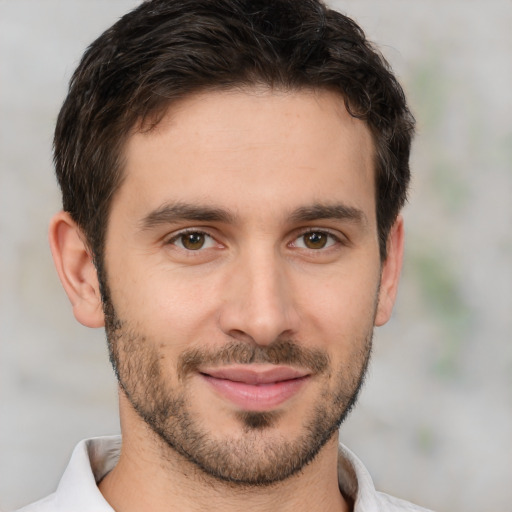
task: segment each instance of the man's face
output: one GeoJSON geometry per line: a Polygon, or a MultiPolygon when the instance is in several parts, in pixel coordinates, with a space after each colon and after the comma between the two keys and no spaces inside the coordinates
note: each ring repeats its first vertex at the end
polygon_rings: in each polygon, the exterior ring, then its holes
{"type": "Polygon", "coordinates": [[[269,483],[288,477],[312,459],[335,433],[344,415],[355,399],[369,356],[373,326],[378,310],[381,265],[377,237],[372,140],[366,125],[347,114],[340,97],[330,92],[277,92],[250,90],[243,92],[210,92],[190,97],[173,106],[155,130],[136,133],[129,138],[125,153],[125,179],[114,199],[106,240],[105,265],[109,293],[105,322],[113,360],[127,402],[164,442],[208,473],[222,479],[251,484],[269,483]]]}

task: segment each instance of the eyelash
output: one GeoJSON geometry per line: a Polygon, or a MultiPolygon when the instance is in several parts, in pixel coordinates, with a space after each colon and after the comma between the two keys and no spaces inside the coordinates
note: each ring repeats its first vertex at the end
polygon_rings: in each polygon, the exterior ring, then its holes
{"type": "Polygon", "coordinates": [[[297,235],[294,239],[291,244],[295,244],[297,240],[302,239],[306,236],[312,234],[318,234],[325,235],[331,239],[334,242],[324,248],[315,249],[307,248],[299,248],[302,249],[308,249],[313,252],[321,252],[322,250],[326,250],[337,244],[343,245],[343,242],[341,238],[330,231],[323,228],[308,228],[297,235]]]}
{"type": "MultiPolygon", "coordinates": [[[[167,240],[165,244],[172,245],[177,245],[174,243],[181,239],[188,234],[195,234],[204,236],[204,237],[215,241],[215,238],[209,233],[196,228],[188,228],[190,229],[185,229],[177,233],[167,240]]],[[[195,252],[199,252],[201,248],[195,251],[191,249],[187,249],[184,247],[178,247],[183,250],[190,253],[195,252]]]]}
{"type": "MultiPolygon", "coordinates": [[[[341,238],[330,231],[325,229],[308,228],[297,235],[288,245],[299,249],[308,250],[314,252],[321,252],[327,250],[335,245],[344,244],[341,238]],[[325,235],[330,239],[332,243],[327,242],[327,247],[312,248],[304,247],[297,247],[297,240],[298,240],[312,234],[325,235]]],[[[201,246],[197,250],[192,249],[188,249],[181,244],[181,246],[175,243],[188,234],[194,234],[201,235],[210,240],[216,242],[215,238],[209,233],[196,228],[190,228],[181,231],[171,237],[166,243],[167,244],[176,246],[188,253],[199,252],[205,248],[201,246]]]]}

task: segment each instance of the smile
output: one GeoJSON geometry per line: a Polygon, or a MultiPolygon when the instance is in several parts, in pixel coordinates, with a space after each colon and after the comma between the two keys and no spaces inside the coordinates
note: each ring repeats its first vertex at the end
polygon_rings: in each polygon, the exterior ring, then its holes
{"type": "Polygon", "coordinates": [[[232,366],[224,368],[206,369],[201,371],[200,375],[213,389],[219,395],[243,410],[257,412],[273,410],[297,394],[310,377],[310,373],[289,367],[254,364],[250,365],[232,366]]]}

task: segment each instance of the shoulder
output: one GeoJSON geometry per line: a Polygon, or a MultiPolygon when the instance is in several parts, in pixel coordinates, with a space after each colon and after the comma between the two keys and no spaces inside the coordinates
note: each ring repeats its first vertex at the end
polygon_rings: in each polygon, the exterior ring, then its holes
{"type": "Polygon", "coordinates": [[[375,488],[371,476],[361,461],[345,445],[339,444],[338,472],[339,486],[342,493],[353,501],[354,505],[354,512],[433,512],[401,499],[389,495],[378,491],[375,488]]]}
{"type": "Polygon", "coordinates": [[[83,440],[75,447],[69,463],[62,477],[55,493],[54,493],[15,512],[113,512],[113,510],[104,498],[96,485],[116,464],[119,456],[121,441],[120,436],[112,436],[83,440]]]}
{"type": "Polygon", "coordinates": [[[431,510],[423,508],[419,506],[409,502],[389,495],[381,492],[377,492],[379,503],[379,512],[432,512],[431,510]]]}

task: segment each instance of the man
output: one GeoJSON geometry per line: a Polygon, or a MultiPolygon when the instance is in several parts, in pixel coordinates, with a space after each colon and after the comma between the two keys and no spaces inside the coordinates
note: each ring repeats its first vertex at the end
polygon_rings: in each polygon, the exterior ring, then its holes
{"type": "Polygon", "coordinates": [[[65,208],[51,220],[50,241],[55,264],[78,321],[89,327],[105,326],[111,361],[118,379],[122,438],[99,438],[79,443],[56,492],[25,511],[72,511],[198,510],[391,511],[423,509],[375,491],[367,471],[348,449],[338,445],[338,428],[356,401],[370,356],[373,327],[389,320],[396,293],[403,251],[403,224],[399,213],[406,197],[413,123],[402,90],[385,63],[354,22],[315,0],[155,0],[145,2],[120,20],[89,47],[73,77],[55,132],[55,163],[65,208]]]}

